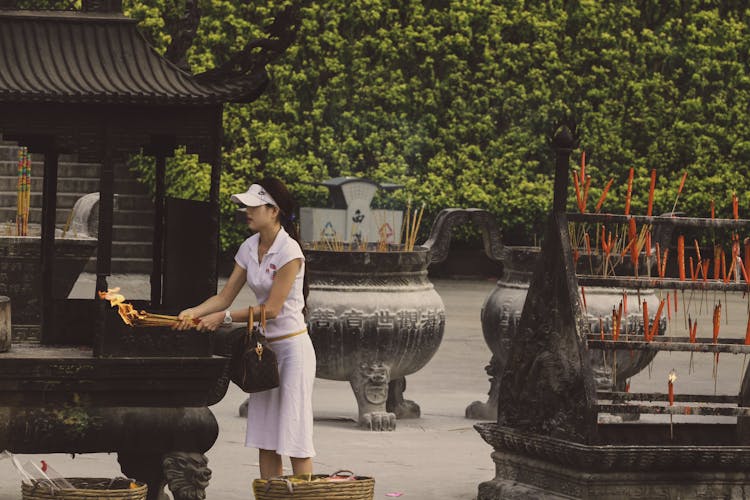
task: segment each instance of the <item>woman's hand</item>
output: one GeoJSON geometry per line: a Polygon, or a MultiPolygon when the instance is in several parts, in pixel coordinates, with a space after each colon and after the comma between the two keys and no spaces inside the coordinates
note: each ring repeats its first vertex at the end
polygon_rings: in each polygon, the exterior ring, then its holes
{"type": "Polygon", "coordinates": [[[185,330],[189,329],[196,328],[196,325],[194,321],[194,312],[192,308],[188,308],[180,312],[177,317],[179,321],[170,328],[177,330],[185,330]]]}
{"type": "Polygon", "coordinates": [[[202,332],[208,332],[206,331],[214,332],[217,328],[223,324],[224,312],[218,312],[209,314],[200,318],[200,322],[194,328],[202,332]]]}

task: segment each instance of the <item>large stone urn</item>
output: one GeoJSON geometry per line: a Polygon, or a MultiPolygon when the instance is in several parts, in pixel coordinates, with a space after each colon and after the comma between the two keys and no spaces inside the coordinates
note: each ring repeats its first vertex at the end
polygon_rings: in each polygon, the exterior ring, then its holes
{"type": "Polygon", "coordinates": [[[425,366],[438,349],[443,336],[445,321],[445,306],[426,275],[431,256],[428,248],[418,246],[412,251],[345,251],[305,250],[310,292],[308,299],[310,333],[317,355],[317,376],[325,379],[349,381],[358,403],[360,426],[377,430],[390,430],[394,428],[396,418],[418,417],[421,411],[415,402],[403,399],[404,378],[425,366]]]}
{"type": "MultiPolygon", "coordinates": [[[[493,355],[486,370],[490,378],[490,390],[487,402],[473,401],[466,409],[466,418],[496,421],[498,408],[499,374],[503,373],[512,340],[515,336],[525,301],[531,276],[540,253],[540,247],[516,246],[505,246],[503,250],[503,276],[485,301],[481,311],[481,323],[484,338],[493,355]]],[[[643,370],[655,356],[655,351],[616,352],[615,358],[611,352],[589,350],[597,389],[602,391],[625,390],[627,379],[643,370]]],[[[606,336],[611,334],[613,325],[612,310],[618,307],[623,298],[623,290],[609,288],[587,287],[585,291],[586,306],[584,311],[592,333],[599,334],[602,328],[606,336]]],[[[627,316],[623,315],[620,334],[643,334],[643,314],[639,304],[646,300],[652,321],[660,300],[652,289],[636,290],[624,290],[627,295],[627,316]]],[[[592,262],[585,256],[579,259],[578,272],[588,273],[599,268],[596,257],[592,257],[592,262]]],[[[666,319],[662,316],[658,334],[663,334],[666,328],[666,319]]],[[[626,273],[628,264],[619,264],[617,270],[626,273]]]]}
{"type": "Polygon", "coordinates": [[[308,299],[310,334],[317,354],[317,376],[325,379],[349,381],[358,403],[358,422],[360,426],[375,430],[393,430],[397,418],[415,418],[420,416],[420,408],[414,401],[404,400],[405,377],[419,370],[428,363],[439,347],[445,329],[445,310],[443,302],[428,278],[427,269],[431,263],[442,262],[448,256],[452,226],[470,224],[480,227],[483,235],[486,255],[498,261],[501,245],[498,229],[490,213],[477,209],[445,209],[435,218],[428,241],[408,252],[394,245],[387,252],[371,247],[364,251],[334,251],[305,249],[306,265],[310,288],[308,299]]]}

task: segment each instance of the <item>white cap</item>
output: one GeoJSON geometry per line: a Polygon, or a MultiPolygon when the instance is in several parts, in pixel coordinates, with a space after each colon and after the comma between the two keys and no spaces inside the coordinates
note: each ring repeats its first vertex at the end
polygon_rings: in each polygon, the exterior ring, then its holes
{"type": "Polygon", "coordinates": [[[238,204],[250,207],[255,207],[268,204],[278,207],[278,205],[271,195],[261,186],[257,184],[252,184],[246,192],[239,194],[235,194],[231,196],[231,201],[232,201],[238,204]]]}

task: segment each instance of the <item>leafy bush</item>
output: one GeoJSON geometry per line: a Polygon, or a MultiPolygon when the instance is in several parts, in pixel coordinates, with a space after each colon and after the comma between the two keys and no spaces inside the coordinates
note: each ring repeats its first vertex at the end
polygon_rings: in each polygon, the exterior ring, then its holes
{"type": "MultiPolygon", "coordinates": [[[[593,182],[591,197],[596,200],[609,176],[616,179],[605,210],[622,211],[628,168],[637,170],[632,212],[645,213],[650,168],[658,171],[655,212],[671,210],[682,173],[688,171],[688,183],[677,208],[695,215],[706,215],[710,200],[715,198],[718,213],[731,214],[731,192],[739,194],[741,207],[749,207],[750,130],[748,112],[750,101],[750,11],[743,2],[708,0],[539,1],[353,0],[326,0],[303,4],[297,42],[268,70],[273,81],[264,95],[252,104],[226,106],[222,197],[245,188],[252,178],[273,174],[288,182],[302,204],[321,204],[326,192],[307,183],[341,175],[354,175],[402,183],[405,187],[393,195],[398,203],[426,203],[425,231],[432,217],[443,207],[482,207],[495,213],[509,243],[528,243],[541,233],[551,204],[553,156],[548,139],[560,123],[575,125],[581,149],[586,151],[593,182]]],[[[187,58],[195,73],[219,64],[257,35],[288,2],[204,0],[198,32],[187,58]]],[[[171,40],[161,21],[185,3],[158,0],[126,0],[126,7],[158,50],[164,50],[171,40]]],[[[237,244],[233,236],[223,230],[223,248],[237,244]]],[[[231,206],[222,202],[224,221],[229,221],[231,206]]],[[[192,172],[194,166],[186,163],[181,167],[192,172]]]]}

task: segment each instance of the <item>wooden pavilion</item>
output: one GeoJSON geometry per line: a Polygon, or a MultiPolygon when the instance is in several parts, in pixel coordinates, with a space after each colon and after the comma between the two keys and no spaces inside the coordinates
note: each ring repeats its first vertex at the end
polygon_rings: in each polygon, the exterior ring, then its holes
{"type": "Polygon", "coordinates": [[[44,156],[41,244],[41,343],[15,346],[0,355],[0,448],[19,454],[116,452],[124,474],[148,484],[148,500],[163,498],[163,484],[168,483],[176,500],[203,498],[210,474],[204,454],[218,437],[218,423],[208,407],[222,399],[228,387],[227,359],[214,355],[213,337],[196,331],[175,332],[165,328],[126,328],[106,301],[61,299],[51,293],[56,264],[55,235],[57,178],[60,154],[75,153],[81,161],[101,163],[96,291],[107,291],[111,267],[115,182],[131,154],[142,151],[156,158],[153,263],[149,309],[177,308],[203,299],[216,291],[219,217],[219,178],[221,170],[222,113],[224,102],[248,103],[258,97],[269,81],[263,65],[293,40],[289,17],[271,27],[269,39],[249,43],[243,52],[223,66],[202,75],[191,75],[159,56],[136,30],[136,23],[122,14],[120,0],[83,0],[76,11],[22,10],[33,0],[0,0],[0,135],[44,156]],[[209,201],[196,203],[165,198],[165,161],[180,144],[211,166],[209,201]]]}
{"type": "Polygon", "coordinates": [[[42,343],[86,343],[92,336],[93,321],[79,321],[75,318],[92,318],[95,301],[58,303],[51,294],[55,269],[54,246],[58,160],[60,153],[75,153],[82,162],[101,163],[97,267],[97,290],[107,290],[111,266],[115,178],[125,167],[129,156],[142,150],[156,159],[156,186],[150,307],[185,304],[204,298],[216,290],[223,103],[249,103],[259,96],[268,81],[263,65],[248,74],[220,72],[195,76],[180,69],[156,53],[136,29],[136,22],[122,14],[121,0],[83,0],[80,11],[19,10],[29,2],[0,0],[0,135],[44,156],[41,256],[42,343]],[[178,205],[170,214],[165,209],[165,162],[177,146],[185,146],[187,152],[212,166],[209,202],[178,205]]]}

